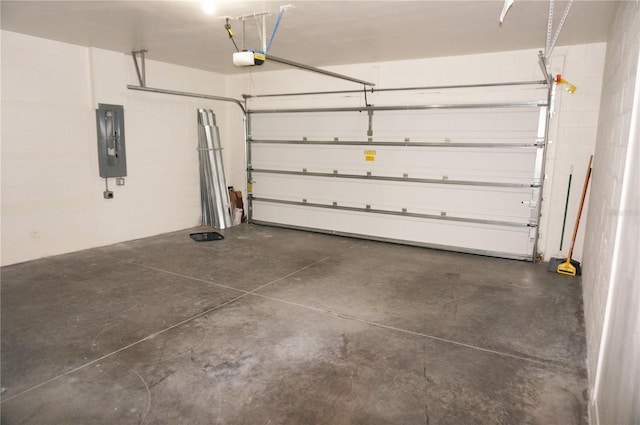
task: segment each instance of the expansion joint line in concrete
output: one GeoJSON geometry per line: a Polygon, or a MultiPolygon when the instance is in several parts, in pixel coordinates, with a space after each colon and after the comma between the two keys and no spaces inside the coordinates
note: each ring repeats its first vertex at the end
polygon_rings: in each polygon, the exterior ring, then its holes
{"type": "Polygon", "coordinates": [[[351,320],[372,326],[421,337],[500,356],[521,360],[543,366],[548,366],[553,363],[484,348],[461,342],[387,325],[340,313],[286,300],[257,293],[256,292],[308,269],[360,244],[358,243],[338,252],[314,262],[249,291],[225,285],[208,280],[182,274],[159,268],[138,263],[128,260],[116,259],[122,262],[132,265],[191,280],[238,292],[241,294],[222,303],[145,337],[141,339],[60,374],[4,399],[0,403],[4,403],[92,365],[107,359],[153,338],[231,304],[247,296],[252,296],[294,306],[308,310],[341,318],[347,320],[351,320]]]}
{"type": "Polygon", "coordinates": [[[348,320],[352,320],[372,326],[421,337],[475,350],[520,360],[543,366],[567,367],[565,365],[550,361],[540,360],[534,358],[493,350],[462,342],[401,328],[391,326],[342,313],[336,312],[286,300],[257,293],[258,291],[325,261],[334,256],[362,244],[364,242],[359,242],[332,255],[324,258],[265,284],[251,291],[246,291],[208,280],[181,274],[155,267],[123,260],[128,263],[134,265],[192,280],[225,288],[243,293],[243,296],[249,295],[302,308],[316,312],[333,316],[348,320]]]}
{"type": "Polygon", "coordinates": [[[94,364],[98,363],[139,344],[194,320],[208,314],[247,296],[253,294],[254,292],[269,286],[316,265],[332,257],[328,256],[281,277],[271,281],[251,291],[247,291],[231,287],[217,283],[169,271],[154,267],[141,264],[126,260],[118,259],[120,261],[129,264],[184,278],[218,286],[224,288],[233,290],[241,293],[241,294],[222,303],[154,333],[134,342],[67,371],[8,397],[0,401],[1,404],[37,389],[68,375],[72,374],[94,364]]]}
{"type": "Polygon", "coordinates": [[[351,320],[365,324],[389,330],[426,338],[467,348],[497,355],[516,359],[533,363],[543,366],[555,365],[554,363],[523,356],[516,355],[489,349],[428,334],[409,330],[388,325],[333,311],[314,307],[260,294],[254,293],[250,295],[287,304],[321,313],[335,316],[347,320],[351,320]]]}

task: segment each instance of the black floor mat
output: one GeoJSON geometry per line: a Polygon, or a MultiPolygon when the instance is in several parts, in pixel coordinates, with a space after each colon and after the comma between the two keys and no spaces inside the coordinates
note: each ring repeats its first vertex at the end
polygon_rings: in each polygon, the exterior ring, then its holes
{"type": "Polygon", "coordinates": [[[215,232],[197,232],[195,233],[190,233],[190,237],[195,241],[199,242],[210,241],[220,240],[224,239],[224,236],[219,233],[215,232]]]}

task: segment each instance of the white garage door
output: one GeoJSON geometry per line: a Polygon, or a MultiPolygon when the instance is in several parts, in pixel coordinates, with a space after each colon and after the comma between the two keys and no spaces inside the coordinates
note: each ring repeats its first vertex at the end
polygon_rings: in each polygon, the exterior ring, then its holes
{"type": "Polygon", "coordinates": [[[248,176],[250,183],[250,222],[282,226],[509,258],[532,260],[535,253],[545,146],[546,101],[528,100],[516,102],[470,104],[406,105],[389,106],[258,109],[251,110],[248,143],[248,176]]]}

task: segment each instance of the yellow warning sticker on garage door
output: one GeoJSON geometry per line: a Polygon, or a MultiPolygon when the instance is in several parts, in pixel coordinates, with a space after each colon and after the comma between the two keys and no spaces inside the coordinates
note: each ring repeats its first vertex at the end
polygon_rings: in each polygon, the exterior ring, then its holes
{"type": "Polygon", "coordinates": [[[371,162],[371,161],[375,161],[376,151],[374,150],[364,150],[365,160],[371,162]]]}

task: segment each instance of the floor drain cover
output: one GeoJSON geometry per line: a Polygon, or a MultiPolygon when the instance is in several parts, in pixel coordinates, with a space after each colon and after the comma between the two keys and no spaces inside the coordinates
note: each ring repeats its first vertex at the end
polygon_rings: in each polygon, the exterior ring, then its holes
{"type": "Polygon", "coordinates": [[[190,236],[194,241],[200,242],[209,241],[220,240],[224,239],[224,236],[219,233],[215,232],[198,232],[196,233],[191,233],[190,236]]]}

